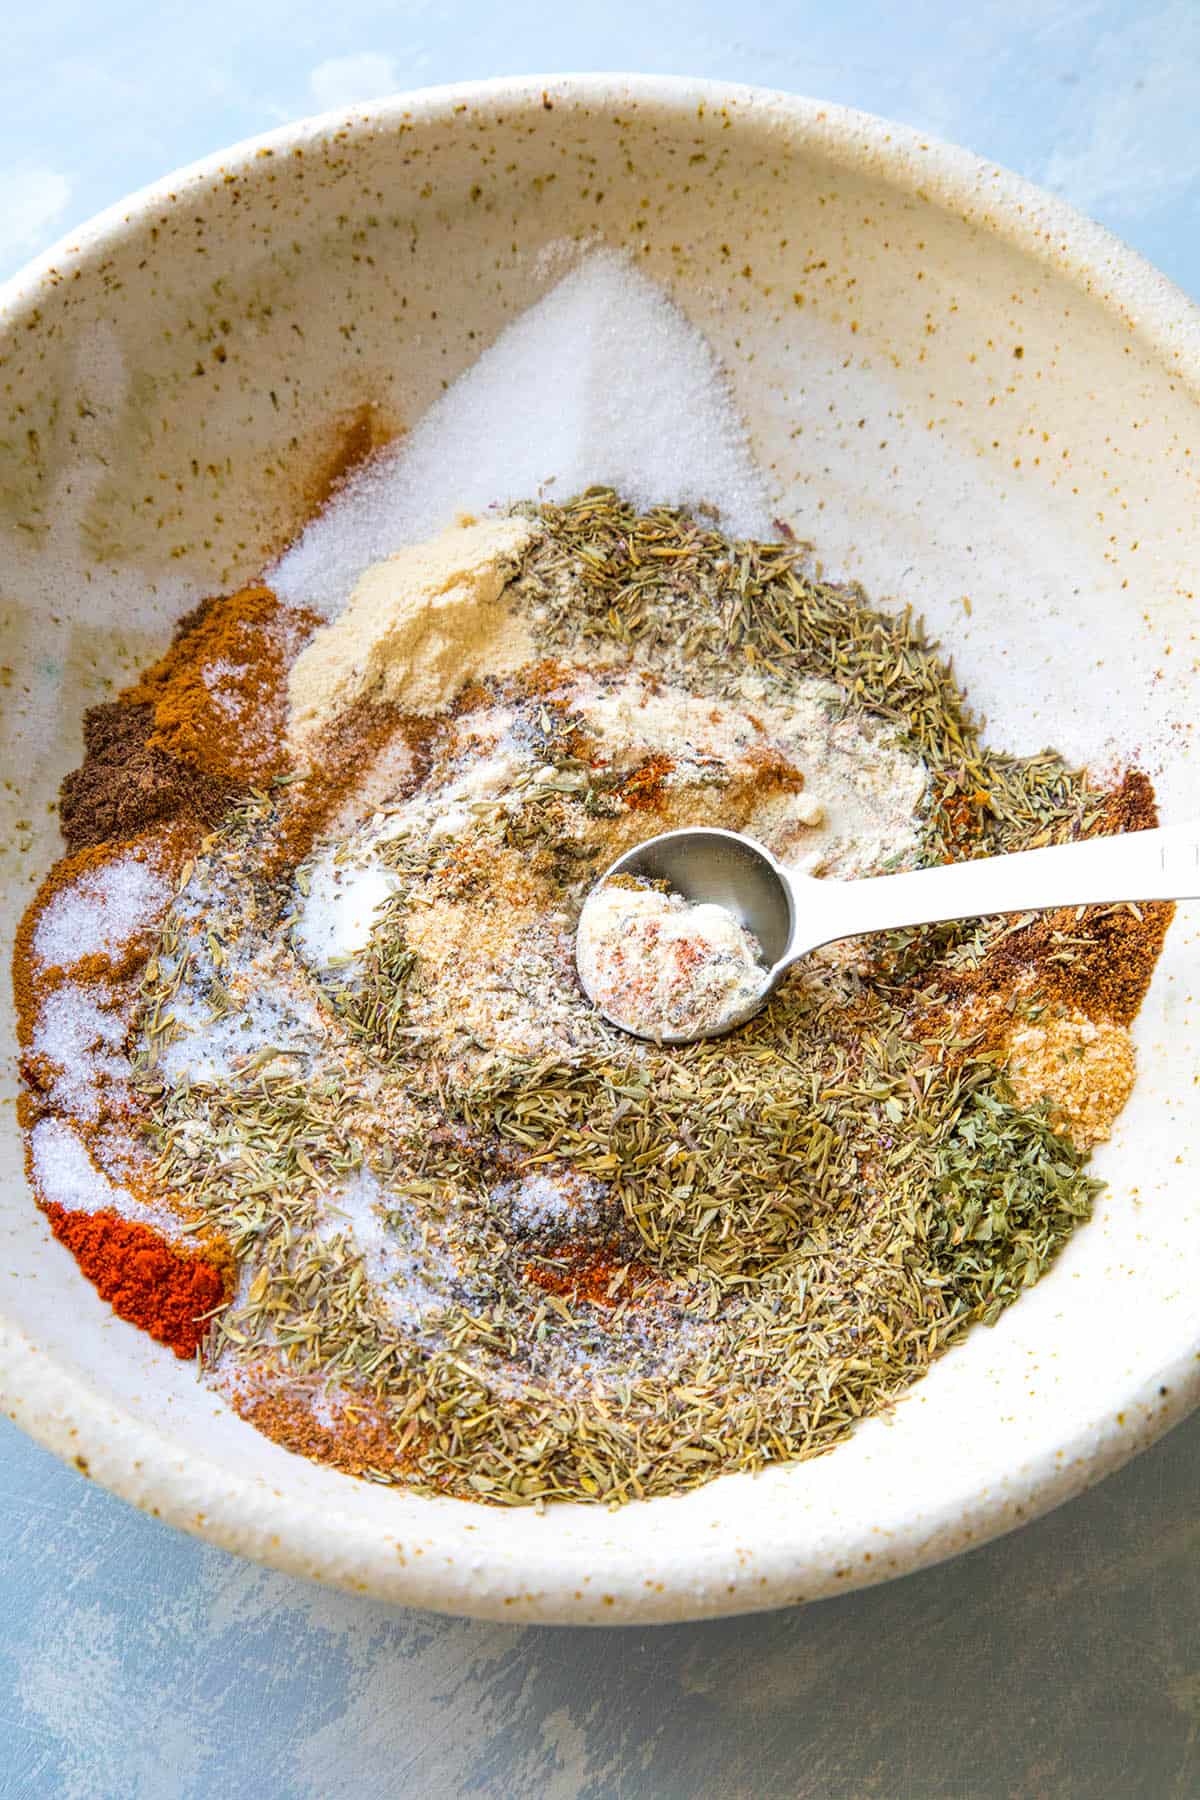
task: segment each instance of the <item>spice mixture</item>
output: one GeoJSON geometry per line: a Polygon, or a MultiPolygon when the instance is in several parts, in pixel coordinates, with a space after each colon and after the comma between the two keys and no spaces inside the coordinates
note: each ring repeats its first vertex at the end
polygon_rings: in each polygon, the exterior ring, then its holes
{"type": "Polygon", "coordinates": [[[598,885],[583,904],[577,929],[576,959],[583,990],[608,1019],[639,1036],[662,1042],[665,1037],[685,1038],[718,1033],[744,1017],[765,992],[769,973],[757,940],[727,908],[712,902],[692,903],[654,883],[618,874],[598,885]]]}
{"type": "Polygon", "coordinates": [[[616,1031],[585,999],[573,963],[579,912],[598,871],[647,835],[701,822],[750,831],[791,868],[850,877],[1153,825],[1153,792],[1137,771],[1107,788],[1049,754],[1015,759],[985,747],[951,676],[911,618],[875,612],[860,591],[822,581],[802,545],[727,541],[698,513],[635,510],[606,489],[520,510],[504,535],[502,578],[469,577],[526,657],[449,682],[437,646],[387,601],[397,571],[364,576],[375,635],[440,680],[413,712],[403,683],[323,636],[339,629],[257,587],[207,604],[183,623],[173,649],[125,695],[87,715],[84,766],[63,785],[64,857],[25,918],[15,956],[30,1175],[53,1231],[113,1310],[197,1366],[250,1422],[289,1448],[374,1480],[503,1504],[642,1498],[828,1448],[901,1393],[971,1324],[991,1321],[1042,1273],[1093,1204],[1087,1152],[1106,1135],[1134,1080],[1130,1033],[1171,909],[1113,907],[895,932],[809,957],[749,1025],[723,1039],[670,1048],[616,1031]]]}

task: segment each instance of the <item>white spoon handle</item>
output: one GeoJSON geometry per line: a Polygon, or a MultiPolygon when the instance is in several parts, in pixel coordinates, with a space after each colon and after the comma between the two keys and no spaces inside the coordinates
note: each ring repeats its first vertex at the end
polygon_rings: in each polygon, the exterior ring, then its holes
{"type": "Polygon", "coordinates": [[[861,933],[966,918],[1082,904],[1177,899],[1200,896],[1200,825],[1183,825],[1141,831],[910,872],[846,882],[824,881],[794,883],[797,929],[788,962],[821,944],[861,933]]]}

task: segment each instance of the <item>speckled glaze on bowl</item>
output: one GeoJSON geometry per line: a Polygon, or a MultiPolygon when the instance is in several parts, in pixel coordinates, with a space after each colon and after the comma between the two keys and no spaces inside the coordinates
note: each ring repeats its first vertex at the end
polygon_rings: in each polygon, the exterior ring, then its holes
{"type": "MultiPolygon", "coordinates": [[[[922,609],[952,646],[959,670],[1009,746],[1095,750],[1109,732],[1153,746],[1168,814],[1195,807],[1190,729],[1197,691],[1192,572],[1200,561],[1200,321],[1165,280],[1094,226],[995,167],[881,121],[787,96],[683,81],[593,77],[509,82],[424,93],[298,125],[187,170],[105,215],[28,270],[0,294],[0,853],[4,961],[32,884],[58,852],[53,794],[80,751],[80,712],[161,649],[184,607],[259,571],[353,448],[403,429],[559,271],[580,239],[626,246],[706,330],[722,355],[786,513],[833,567],[922,609]]],[[[562,1506],[539,1518],[371,1488],[286,1454],[230,1415],[176,1360],[112,1317],[45,1229],[25,1186],[15,1117],[12,1018],[4,982],[0,1114],[0,1379],[11,1416],[64,1458],[151,1513],[263,1562],[397,1601],[499,1618],[570,1622],[681,1619],[809,1600],[907,1571],[978,1543],[1063,1500],[1134,1453],[1195,1404],[1200,1386],[1200,1208],[1190,1167],[1197,1119],[1196,914],[1180,916],[1138,1027],[1142,1077],[1115,1139],[1096,1160],[1110,1184],[1097,1213],[1046,1280],[990,1331],[976,1331],[895,1409],[827,1457],[615,1512],[562,1506]]]]}

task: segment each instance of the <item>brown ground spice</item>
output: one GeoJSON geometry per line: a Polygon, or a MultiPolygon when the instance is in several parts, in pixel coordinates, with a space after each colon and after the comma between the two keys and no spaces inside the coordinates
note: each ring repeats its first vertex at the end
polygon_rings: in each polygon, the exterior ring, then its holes
{"type": "Polygon", "coordinates": [[[411,1445],[404,1444],[371,1397],[361,1396],[335,1413],[331,1423],[323,1423],[314,1412],[310,1396],[298,1390],[290,1393],[271,1387],[244,1384],[231,1392],[231,1400],[240,1417],[285,1449],[358,1477],[374,1471],[400,1477],[412,1468],[411,1445]]]}
{"type": "Polygon", "coordinates": [[[126,702],[149,704],[153,709],[153,731],[146,742],[181,764],[231,788],[269,780],[289,766],[285,738],[288,667],[321,621],[313,612],[283,606],[267,587],[249,587],[231,596],[209,599],[182,620],[170,649],[124,696],[126,702]]]}
{"type": "MultiPolygon", "coordinates": [[[[990,949],[977,968],[947,980],[944,985],[951,1000],[978,994],[1006,993],[1032,979],[1040,997],[1097,1021],[1130,1025],[1144,1000],[1174,909],[1173,903],[1148,903],[1135,909],[1127,905],[1060,909],[1037,917],[1028,925],[1006,935],[990,949]]],[[[1155,827],[1159,821],[1152,786],[1144,772],[1129,771],[1113,794],[1101,824],[1109,834],[1155,827]]]]}
{"type": "Polygon", "coordinates": [[[84,716],[85,761],[63,780],[60,792],[60,821],[69,854],[132,838],[158,824],[181,818],[209,825],[217,823],[226,809],[232,792],[228,781],[188,765],[155,742],[155,709],[151,704],[120,700],[91,707],[84,716]]]}

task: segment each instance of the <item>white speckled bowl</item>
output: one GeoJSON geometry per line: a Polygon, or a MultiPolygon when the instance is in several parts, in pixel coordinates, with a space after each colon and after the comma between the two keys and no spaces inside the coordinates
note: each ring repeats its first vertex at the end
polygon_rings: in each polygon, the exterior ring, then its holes
{"type": "MultiPolygon", "coordinates": [[[[667,283],[724,355],[782,506],[836,567],[921,608],[944,633],[998,740],[1095,751],[1112,730],[1159,761],[1167,811],[1188,806],[1195,662],[1193,570],[1200,561],[1199,315],[1165,280],[1101,231],[999,169],[880,121],[791,97],[682,81],[596,77],[435,91],[285,129],[151,188],[65,242],[0,294],[0,745],[0,867],[4,944],[58,841],[49,807],[62,773],[79,760],[81,709],[160,649],[184,606],[255,572],[290,532],[333,457],[338,424],[367,402],[385,431],[409,423],[564,263],[563,240],[602,236],[667,283]]],[[[1061,1501],[1127,1458],[1195,1404],[1200,1378],[1200,1211],[1190,1166],[1196,1123],[1195,912],[1178,919],[1138,1029],[1143,1074],[1115,1139],[1096,1160],[1111,1187],[1045,1283],[943,1360],[897,1409],[827,1457],[618,1512],[560,1507],[541,1517],[418,1498],[357,1483],[284,1453],[224,1410],[175,1359],[111,1316],[48,1233],[25,1188],[15,1117],[11,1011],[2,1007],[0,1367],[7,1409],[45,1444],[139,1506],[235,1551],[384,1598],[501,1618],[572,1622],[676,1619],[807,1600],[906,1571],[984,1540],[1061,1501]]]]}

